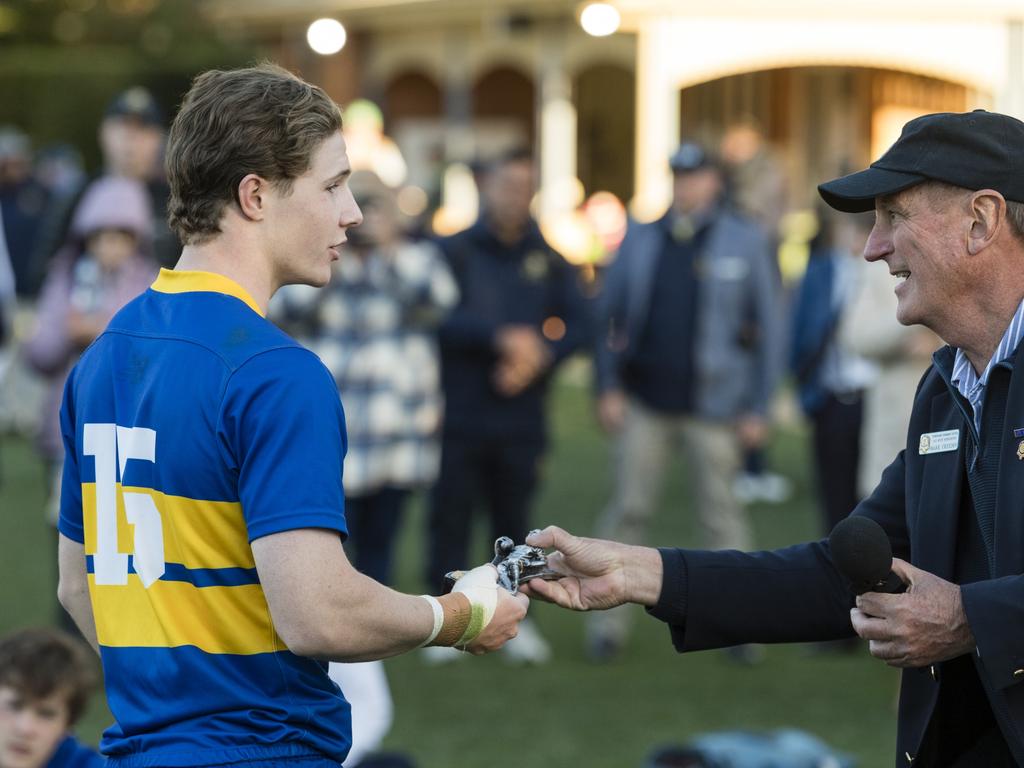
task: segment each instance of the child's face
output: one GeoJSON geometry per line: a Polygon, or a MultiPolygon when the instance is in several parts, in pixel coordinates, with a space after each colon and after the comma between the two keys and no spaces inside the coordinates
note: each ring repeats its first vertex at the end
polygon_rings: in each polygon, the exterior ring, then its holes
{"type": "Polygon", "coordinates": [[[113,229],[102,229],[89,236],[87,246],[89,252],[102,268],[112,270],[117,268],[131,257],[136,250],[137,242],[135,236],[129,232],[113,229]]]}
{"type": "Polygon", "coordinates": [[[40,768],[46,764],[65,735],[68,727],[68,709],[65,691],[58,691],[42,699],[29,699],[15,689],[8,686],[0,686],[0,768],[40,768]]]}

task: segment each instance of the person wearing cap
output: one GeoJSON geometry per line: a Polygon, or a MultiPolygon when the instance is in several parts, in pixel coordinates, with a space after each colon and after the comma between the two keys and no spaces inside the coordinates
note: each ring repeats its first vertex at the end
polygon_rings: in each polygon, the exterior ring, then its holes
{"type": "Polygon", "coordinates": [[[864,250],[865,260],[895,276],[899,322],[927,326],[945,341],[918,385],[904,448],[884,471],[874,491],[852,512],[881,524],[895,552],[892,569],[908,588],[901,594],[866,593],[854,598],[824,539],[770,552],[746,553],[647,548],[577,537],[553,526],[527,540],[532,545],[557,549],[548,564],[567,575],[555,582],[530,582],[524,592],[579,610],[605,609],[631,601],[648,607],[651,614],[669,624],[674,645],[681,652],[752,642],[807,642],[861,636],[876,658],[903,670],[897,732],[897,766],[1000,766],[1024,765],[1024,473],[1024,350],[1024,172],[1024,123],[1010,116],[977,111],[925,115],[909,122],[892,148],[866,170],[820,185],[822,199],[842,212],[875,211],[875,222],[864,250]]]}
{"type": "MultiPolygon", "coordinates": [[[[104,169],[100,176],[124,177],[142,182],[148,191],[152,213],[152,253],[159,266],[171,267],[176,262],[182,246],[167,224],[167,208],[169,188],[161,167],[166,134],[164,114],[151,92],[140,86],[133,86],[120,93],[108,104],[98,130],[98,137],[103,159],[104,169]]],[[[77,192],[56,200],[46,215],[33,250],[32,263],[34,278],[31,283],[38,287],[52,259],[69,236],[76,210],[89,186],[98,176],[86,180],[77,192]]]]}
{"type": "MultiPolygon", "coordinates": [[[[780,332],[768,236],[759,225],[728,210],[722,203],[723,175],[717,159],[695,142],[685,142],[669,160],[673,176],[673,203],[658,221],[630,226],[607,275],[600,300],[595,364],[598,418],[603,428],[615,437],[615,490],[597,526],[600,535],[635,544],[644,543],[663,470],[677,445],[684,450],[696,490],[696,506],[706,547],[717,549],[749,549],[753,544],[749,521],[731,486],[740,465],[741,449],[762,445],[766,437],[768,409],[781,361],[780,332]]],[[[593,616],[588,626],[587,652],[597,662],[616,656],[626,641],[629,614],[623,610],[593,616]]]]}

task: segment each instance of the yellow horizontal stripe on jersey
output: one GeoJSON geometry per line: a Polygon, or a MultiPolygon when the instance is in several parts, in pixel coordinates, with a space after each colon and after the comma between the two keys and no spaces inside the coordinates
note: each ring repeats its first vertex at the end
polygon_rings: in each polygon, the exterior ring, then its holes
{"type": "Polygon", "coordinates": [[[94,575],[88,574],[89,586],[99,644],[108,647],[161,647],[194,646],[208,653],[247,655],[285,650],[285,645],[274,628],[262,588],[258,585],[223,587],[195,587],[192,583],[158,580],[146,589],[137,575],[129,574],[127,585],[96,585],[94,575]]]}
{"type": "MultiPolygon", "coordinates": [[[[190,569],[241,568],[255,568],[241,505],[237,502],[199,500],[165,494],[149,488],[125,487],[125,491],[147,494],[153,498],[162,521],[165,561],[181,564],[190,569]]],[[[96,496],[94,483],[82,483],[82,496],[85,554],[94,554],[96,549],[96,496]]],[[[121,484],[117,484],[117,523],[119,552],[130,554],[133,550],[133,527],[127,521],[124,509],[121,484]]]]}

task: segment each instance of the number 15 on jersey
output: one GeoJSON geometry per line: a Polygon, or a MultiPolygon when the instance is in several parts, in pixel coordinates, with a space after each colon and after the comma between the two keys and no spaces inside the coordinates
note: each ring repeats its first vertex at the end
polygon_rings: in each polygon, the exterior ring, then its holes
{"type": "Polygon", "coordinates": [[[129,553],[119,552],[118,545],[117,514],[118,495],[122,498],[127,521],[133,528],[132,560],[135,571],[147,588],[165,573],[163,530],[160,513],[152,497],[145,493],[121,490],[121,483],[128,460],[156,461],[156,430],[140,427],[123,427],[110,423],[86,423],[84,427],[83,454],[95,459],[96,512],[95,551],[93,556],[95,584],[100,585],[127,585],[129,572],[129,553]]]}

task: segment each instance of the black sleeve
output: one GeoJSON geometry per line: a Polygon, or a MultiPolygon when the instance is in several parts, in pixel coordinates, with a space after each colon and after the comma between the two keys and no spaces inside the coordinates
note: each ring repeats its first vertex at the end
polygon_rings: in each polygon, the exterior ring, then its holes
{"type": "MultiPolygon", "coordinates": [[[[725,647],[742,643],[771,643],[824,641],[854,636],[849,614],[854,602],[849,586],[832,562],[827,539],[772,551],[745,553],[734,551],[662,550],[664,577],[659,603],[648,612],[670,625],[673,643],[680,652],[725,647]]],[[[883,474],[877,489],[852,512],[872,518],[887,531],[896,556],[909,560],[909,536],[905,525],[904,456],[902,451],[883,474]]]]}

